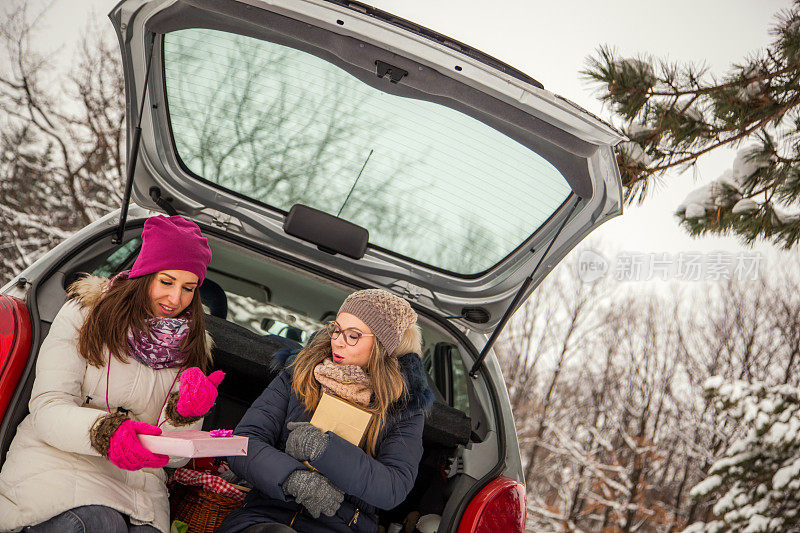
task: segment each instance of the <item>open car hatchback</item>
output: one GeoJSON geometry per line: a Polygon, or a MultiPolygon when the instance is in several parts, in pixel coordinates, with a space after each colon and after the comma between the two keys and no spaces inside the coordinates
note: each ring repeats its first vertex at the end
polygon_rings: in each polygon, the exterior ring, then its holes
{"type": "Polygon", "coordinates": [[[414,489],[401,506],[380,512],[381,525],[401,522],[413,513],[438,517],[438,531],[522,531],[525,520],[525,492],[520,455],[507,393],[491,343],[508,318],[560,260],[597,226],[621,213],[621,182],[612,146],[625,138],[610,126],[511,67],[468,46],[361,3],[331,0],[123,0],[109,13],[120,42],[126,85],[130,177],[127,189],[137,206],[107,215],[66,240],[5,286],[0,293],[0,459],[4,458],[17,426],[27,413],[37,351],[66,295],[65,288],[83,272],[109,276],[132,265],[138,252],[143,221],[155,211],[179,214],[198,222],[214,252],[202,294],[209,313],[207,325],[216,342],[214,365],[228,374],[206,427],[232,427],[276,373],[271,355],[283,346],[301,343],[333,315],[349,291],[378,286],[407,299],[418,312],[424,340],[423,359],[437,400],[426,418],[423,459],[414,489]]]}

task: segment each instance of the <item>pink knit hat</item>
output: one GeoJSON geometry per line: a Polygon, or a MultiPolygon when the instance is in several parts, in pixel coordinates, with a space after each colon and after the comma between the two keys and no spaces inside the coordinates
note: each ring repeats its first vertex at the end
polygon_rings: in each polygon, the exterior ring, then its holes
{"type": "Polygon", "coordinates": [[[202,236],[200,229],[194,222],[189,221],[178,215],[168,217],[161,215],[146,219],[142,235],[142,245],[138,256],[128,276],[134,278],[165,270],[181,270],[193,273],[198,276],[198,286],[202,285],[212,254],[206,238],[202,236]]]}

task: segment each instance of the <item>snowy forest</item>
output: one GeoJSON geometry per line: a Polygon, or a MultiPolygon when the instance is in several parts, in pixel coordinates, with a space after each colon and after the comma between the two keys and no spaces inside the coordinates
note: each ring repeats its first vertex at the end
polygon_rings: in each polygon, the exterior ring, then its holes
{"type": "MultiPolygon", "coordinates": [[[[776,412],[795,413],[800,395],[800,294],[785,289],[800,283],[800,269],[787,269],[770,277],[770,281],[740,281],[647,290],[628,290],[625,282],[605,278],[588,285],[577,277],[577,260],[561,264],[516,315],[498,348],[515,416],[522,455],[526,465],[529,528],[533,531],[681,531],[692,523],[691,531],[745,531],[733,525],[702,525],[729,511],[721,494],[735,484],[720,473],[700,487],[720,458],[729,461],[739,452],[757,452],[755,442],[743,450],[754,420],[742,421],[744,413],[761,421],[760,436],[779,423],[770,410],[759,414],[759,401],[768,397],[776,412]],[[788,411],[782,403],[795,406],[788,411]]],[[[797,418],[792,414],[784,419],[785,431],[764,455],[777,455],[789,466],[798,452],[797,418]]],[[[786,518],[780,526],[746,531],[793,531],[798,520],[777,503],[765,501],[759,516],[786,518]]],[[[782,464],[759,465],[757,491],[782,464]]],[[[797,487],[797,465],[786,481],[797,487]]],[[[753,457],[737,457],[736,461],[753,461],[753,457]]],[[[798,508],[795,496],[788,509],[798,508]]]]}
{"type": "MultiPolygon", "coordinates": [[[[553,272],[515,316],[496,345],[515,416],[528,493],[528,526],[531,531],[671,532],[676,531],[800,531],[800,294],[791,288],[800,285],[800,268],[786,267],[756,281],[735,279],[709,284],[694,283],[647,289],[607,277],[588,283],[578,277],[577,251],[553,272]]],[[[75,61],[65,75],[31,44],[37,18],[23,8],[5,14],[0,29],[0,176],[0,285],[78,229],[119,207],[125,166],[124,91],[117,44],[87,30],[75,61]]]]}

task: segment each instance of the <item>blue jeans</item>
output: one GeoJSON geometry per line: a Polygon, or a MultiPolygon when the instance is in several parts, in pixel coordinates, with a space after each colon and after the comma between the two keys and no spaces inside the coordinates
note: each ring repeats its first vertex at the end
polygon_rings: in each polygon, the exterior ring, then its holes
{"type": "Polygon", "coordinates": [[[241,531],[241,533],[298,533],[294,529],[283,524],[275,523],[261,523],[252,525],[241,531]]]}
{"type": "Polygon", "coordinates": [[[87,505],[68,510],[42,523],[23,529],[27,533],[159,533],[158,529],[149,525],[131,525],[127,517],[118,511],[109,507],[98,505],[87,505]]]}

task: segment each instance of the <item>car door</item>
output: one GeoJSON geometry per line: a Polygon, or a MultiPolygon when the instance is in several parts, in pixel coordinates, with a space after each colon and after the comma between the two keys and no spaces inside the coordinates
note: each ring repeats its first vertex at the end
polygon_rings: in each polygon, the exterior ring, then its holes
{"type": "Polygon", "coordinates": [[[487,55],[417,25],[360,4],[320,0],[250,1],[228,0],[124,0],[110,14],[119,35],[126,77],[129,139],[141,121],[141,141],[132,187],[133,200],[148,208],[168,197],[171,208],[214,224],[363,285],[385,287],[473,331],[490,333],[582,238],[606,220],[621,213],[621,183],[612,147],[625,137],[580,107],[544,89],[536,80],[487,55]],[[367,234],[363,254],[339,253],[332,243],[348,231],[343,221],[367,234]],[[308,220],[308,234],[292,233],[289,215],[298,211],[328,215],[308,220]]]}

